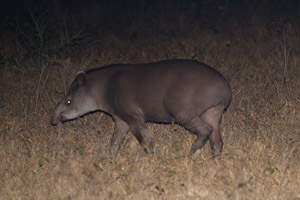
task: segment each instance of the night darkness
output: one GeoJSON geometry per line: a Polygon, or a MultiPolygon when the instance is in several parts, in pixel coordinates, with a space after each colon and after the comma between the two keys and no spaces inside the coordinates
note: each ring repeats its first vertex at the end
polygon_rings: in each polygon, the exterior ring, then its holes
{"type": "Polygon", "coordinates": [[[212,31],[224,34],[233,34],[241,29],[244,29],[252,24],[259,23],[270,26],[274,22],[283,23],[297,23],[299,19],[299,11],[300,3],[297,1],[242,1],[234,0],[220,1],[216,0],[212,1],[205,0],[169,1],[150,1],[142,0],[108,1],[104,0],[98,1],[87,0],[83,1],[18,1],[6,1],[1,7],[1,33],[10,35],[11,31],[15,32],[16,26],[24,31],[28,30],[33,22],[30,13],[33,13],[35,18],[43,17],[47,21],[46,36],[55,39],[60,35],[62,29],[67,28],[68,32],[82,30],[86,36],[95,36],[99,37],[109,34],[114,34],[127,40],[156,35],[163,35],[167,37],[178,36],[189,34],[192,28],[196,27],[204,31],[212,31]],[[47,12],[43,16],[43,11],[47,12]]]}
{"type": "Polygon", "coordinates": [[[36,0],[11,0],[0,3],[0,192],[0,199],[235,199],[300,199],[300,105],[300,0],[281,1],[277,0],[184,0],[65,0],[42,1],[36,0]],[[232,100],[221,121],[221,134],[224,142],[222,155],[217,158],[211,158],[210,141],[191,157],[187,156],[196,136],[179,124],[146,123],[148,134],[154,145],[154,152],[147,155],[131,131],[127,134],[116,158],[112,160],[109,155],[111,139],[114,132],[114,121],[108,113],[96,112],[56,126],[51,126],[50,119],[56,105],[66,93],[77,72],[118,63],[147,63],[170,59],[193,59],[207,64],[222,73],[232,88],[232,100]]]}

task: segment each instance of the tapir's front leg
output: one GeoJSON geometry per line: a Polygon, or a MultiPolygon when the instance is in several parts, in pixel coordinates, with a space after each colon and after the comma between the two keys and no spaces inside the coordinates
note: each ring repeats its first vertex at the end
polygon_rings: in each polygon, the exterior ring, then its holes
{"type": "Polygon", "coordinates": [[[136,123],[130,124],[130,128],[133,133],[141,145],[144,149],[146,153],[153,153],[153,144],[152,140],[148,137],[147,132],[146,126],[145,123],[141,123],[137,122],[136,123]]]}
{"type": "Polygon", "coordinates": [[[129,127],[127,123],[119,118],[114,116],[115,126],[114,132],[111,140],[110,155],[111,158],[116,157],[116,156],[121,145],[127,133],[128,133],[129,127]]]}

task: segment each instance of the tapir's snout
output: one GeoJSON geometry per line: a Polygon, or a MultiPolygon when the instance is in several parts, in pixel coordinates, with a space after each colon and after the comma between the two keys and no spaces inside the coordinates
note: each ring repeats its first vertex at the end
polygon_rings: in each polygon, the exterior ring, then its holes
{"type": "Polygon", "coordinates": [[[63,123],[69,120],[67,119],[63,119],[65,118],[61,115],[55,118],[54,115],[51,120],[51,124],[54,126],[56,126],[59,122],[63,123]]]}
{"type": "Polygon", "coordinates": [[[52,126],[56,126],[58,122],[57,123],[57,119],[56,121],[52,116],[51,122],[52,126]]]}
{"type": "Polygon", "coordinates": [[[81,116],[76,112],[73,111],[75,110],[66,110],[62,112],[62,111],[58,109],[60,108],[56,109],[55,110],[52,116],[51,120],[51,124],[54,126],[58,124],[59,122],[63,123],[70,120],[76,119],[81,116]]]}
{"type": "Polygon", "coordinates": [[[60,120],[61,116],[60,118],[61,114],[57,112],[57,109],[55,109],[51,119],[51,124],[54,126],[56,126],[60,120]]]}
{"type": "Polygon", "coordinates": [[[58,124],[55,122],[51,122],[52,126],[56,126],[58,124]]]}

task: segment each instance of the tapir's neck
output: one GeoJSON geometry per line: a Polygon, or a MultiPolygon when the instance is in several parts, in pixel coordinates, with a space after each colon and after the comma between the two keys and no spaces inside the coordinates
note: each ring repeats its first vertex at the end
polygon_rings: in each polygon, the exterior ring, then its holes
{"type": "Polygon", "coordinates": [[[109,103],[107,99],[109,74],[107,73],[103,73],[102,69],[98,72],[94,72],[93,74],[89,75],[88,76],[89,87],[88,90],[88,94],[92,96],[90,97],[94,100],[95,104],[94,103],[95,109],[93,110],[100,110],[106,112],[110,111],[108,102],[109,103]]]}

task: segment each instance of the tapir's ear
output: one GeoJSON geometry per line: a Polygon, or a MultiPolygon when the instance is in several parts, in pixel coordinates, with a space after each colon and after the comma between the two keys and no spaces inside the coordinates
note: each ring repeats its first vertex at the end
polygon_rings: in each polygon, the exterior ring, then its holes
{"type": "Polygon", "coordinates": [[[81,87],[83,87],[86,83],[87,82],[86,73],[82,71],[78,72],[76,77],[78,85],[81,87]]]}

